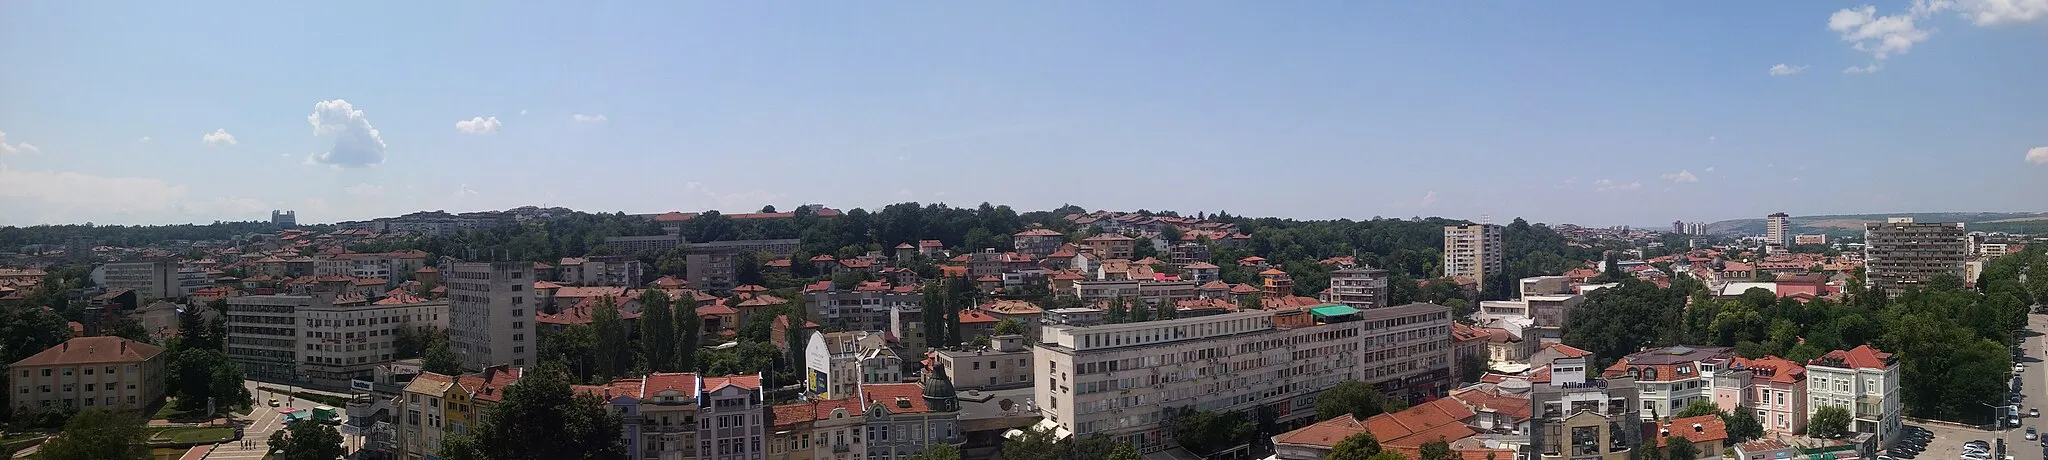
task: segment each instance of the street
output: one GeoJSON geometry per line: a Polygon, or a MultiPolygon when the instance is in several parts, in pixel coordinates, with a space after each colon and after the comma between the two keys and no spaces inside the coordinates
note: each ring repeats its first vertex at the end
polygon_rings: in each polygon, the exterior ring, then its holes
{"type": "MultiPolygon", "coordinates": [[[[2048,315],[2028,314],[2028,331],[2022,336],[2021,347],[2025,356],[2014,362],[2028,366],[2020,375],[2022,383],[2021,400],[2017,405],[2020,416],[2020,427],[2002,429],[1998,437],[2006,440],[2007,454],[2017,460],[2047,460],[2042,456],[2041,441],[2026,441],[2026,429],[2030,427],[2041,428],[2040,418],[2028,416],[2029,410],[2048,408],[2048,364],[2042,358],[2048,347],[2044,347],[2044,341],[2048,336],[2041,336],[2039,331],[2048,330],[2048,315]]],[[[1928,460],[1947,460],[1953,456],[1928,460]]],[[[1984,437],[1988,442],[1992,438],[1984,437]]]]}
{"type": "MultiPolygon", "coordinates": [[[[220,444],[206,459],[253,460],[260,459],[265,456],[271,433],[286,429],[280,409],[310,409],[320,404],[292,397],[290,394],[268,392],[258,386],[281,387],[295,391],[300,389],[288,385],[245,381],[245,385],[255,400],[255,410],[248,415],[236,418],[248,421],[242,441],[236,441],[220,444]],[[274,397],[279,403],[279,407],[270,407],[267,402],[274,397]]],[[[344,433],[343,437],[345,452],[352,453],[359,449],[363,441],[363,437],[344,433]]]]}

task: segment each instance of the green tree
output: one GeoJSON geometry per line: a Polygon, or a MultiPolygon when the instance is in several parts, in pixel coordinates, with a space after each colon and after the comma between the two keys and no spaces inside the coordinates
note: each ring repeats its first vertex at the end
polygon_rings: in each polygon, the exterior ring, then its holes
{"type": "Polygon", "coordinates": [[[1338,442],[1333,448],[1326,460],[1368,460],[1380,453],[1382,449],[1375,436],[1369,431],[1362,431],[1356,434],[1351,435],[1338,442]]]}
{"type": "Polygon", "coordinates": [[[676,342],[675,359],[676,369],[696,369],[697,352],[701,344],[701,336],[703,332],[703,325],[701,317],[696,313],[696,300],[687,297],[676,302],[673,306],[675,312],[673,319],[675,323],[674,328],[679,338],[676,342]]]}
{"type": "Polygon", "coordinates": [[[597,336],[594,328],[587,324],[572,324],[562,330],[542,336],[539,360],[554,360],[564,364],[571,372],[574,381],[585,382],[593,381],[597,358],[597,336]]]}
{"type": "Polygon", "coordinates": [[[238,366],[231,362],[224,352],[218,350],[195,348],[183,348],[173,353],[166,367],[166,379],[168,393],[176,398],[178,408],[184,410],[203,410],[211,398],[215,408],[221,411],[249,403],[253,400],[243,383],[243,377],[238,366]]]}
{"type": "Polygon", "coordinates": [[[592,323],[597,339],[597,374],[604,379],[612,379],[624,375],[632,364],[630,343],[626,326],[616,303],[608,297],[600,297],[592,315],[592,323]]]}
{"type": "Polygon", "coordinates": [[[1408,460],[1406,456],[1397,451],[1389,450],[1383,450],[1370,456],[1370,460],[1408,460]]]}
{"type": "Polygon", "coordinates": [[[1370,385],[1356,380],[1345,380],[1319,394],[1316,403],[1317,420],[1326,420],[1348,414],[1361,421],[1372,416],[1388,411],[1389,401],[1370,385]]]}
{"type": "Polygon", "coordinates": [[[502,401],[488,411],[472,431],[473,440],[444,443],[439,454],[445,458],[535,459],[612,459],[625,457],[626,452],[620,441],[622,421],[606,409],[605,402],[593,395],[572,393],[563,367],[558,363],[544,362],[506,389],[502,401]]]}
{"type": "Polygon", "coordinates": [[[1116,443],[1108,453],[1100,458],[1107,460],[1141,460],[1143,457],[1139,454],[1135,448],[1128,443],[1116,443]]]}
{"type": "Polygon", "coordinates": [[[1702,451],[1687,438],[1677,435],[1672,435],[1665,438],[1666,445],[1664,455],[1667,460],[1690,460],[1697,459],[1702,451]]]}
{"type": "Polygon", "coordinates": [[[1114,442],[1099,434],[1090,436],[1090,440],[1099,438],[1100,442],[1061,440],[1050,430],[1026,427],[1016,436],[1009,437],[1004,440],[1000,448],[1001,456],[1004,460],[1065,460],[1073,458],[1086,458],[1105,456],[1114,442]],[[1093,450],[1088,452],[1075,452],[1085,448],[1093,450]]]}
{"type": "Polygon", "coordinates": [[[670,305],[670,296],[664,291],[653,289],[644,289],[638,299],[642,309],[640,326],[642,353],[646,358],[650,369],[656,372],[675,372],[677,369],[674,357],[678,345],[676,341],[674,313],[670,305]]]}
{"type": "Polygon", "coordinates": [[[1826,439],[1838,439],[1848,434],[1853,415],[1846,407],[1834,405],[1825,405],[1816,410],[1809,420],[1807,431],[1810,436],[1826,439]]]}
{"type": "Polygon", "coordinates": [[[1469,383],[1478,382],[1490,369],[1486,358],[1482,355],[1474,355],[1460,357],[1459,362],[1461,381],[1469,383]]]}
{"type": "Polygon", "coordinates": [[[122,316],[115,319],[112,324],[106,326],[106,334],[119,337],[142,343],[156,343],[150,333],[137,321],[131,317],[122,316]]]}
{"type": "Polygon", "coordinates": [[[88,408],[71,417],[57,436],[42,445],[34,458],[41,460],[141,460],[149,458],[149,452],[145,444],[144,421],[131,414],[111,412],[103,409],[88,408]]]}
{"type": "Polygon", "coordinates": [[[1225,412],[1221,413],[1188,410],[1183,412],[1172,421],[1171,433],[1175,441],[1192,452],[1203,455],[1211,454],[1250,442],[1256,434],[1256,428],[1253,422],[1241,412],[1225,412]]]}
{"type": "Polygon", "coordinates": [[[997,323],[994,328],[995,335],[1003,335],[1022,334],[1025,330],[1025,326],[1023,322],[1015,318],[1004,318],[997,323]]]}
{"type": "Polygon", "coordinates": [[[451,348],[448,340],[443,338],[433,340],[428,344],[422,356],[422,370],[444,375],[461,375],[463,365],[460,358],[451,348]]]}
{"type": "Polygon", "coordinates": [[[1452,460],[1458,457],[1451,449],[1447,441],[1441,438],[1421,444],[1419,451],[1419,460],[1452,460]]]}
{"type": "Polygon", "coordinates": [[[941,444],[933,444],[925,448],[925,450],[912,455],[907,458],[910,460],[960,460],[962,457],[959,448],[950,444],[939,443],[941,444]]]}
{"type": "Polygon", "coordinates": [[[1764,434],[1765,428],[1760,419],[1758,419],[1753,408],[1746,406],[1738,406],[1736,410],[1722,415],[1729,438],[1728,444],[1737,444],[1761,438],[1764,434]]]}
{"type": "Polygon", "coordinates": [[[1717,405],[1710,401],[1702,399],[1693,401],[1671,416],[1677,418],[1693,417],[1707,415],[1720,415],[1721,411],[1717,405]]]}
{"type": "Polygon", "coordinates": [[[345,454],[342,437],[336,429],[316,420],[302,419],[288,425],[287,430],[274,433],[269,441],[268,448],[273,452],[283,452],[271,458],[279,460],[333,460],[339,458],[345,454]]]}

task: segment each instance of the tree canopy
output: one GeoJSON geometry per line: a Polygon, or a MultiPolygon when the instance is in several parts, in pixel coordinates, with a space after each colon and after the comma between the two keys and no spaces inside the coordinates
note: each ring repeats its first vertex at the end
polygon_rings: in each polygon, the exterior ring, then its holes
{"type": "Polygon", "coordinates": [[[1835,405],[1826,405],[1817,409],[1811,416],[1808,423],[1808,434],[1814,437],[1826,439],[1837,439],[1847,435],[1850,431],[1853,415],[1846,407],[1835,405]]]}
{"type": "Polygon", "coordinates": [[[35,458],[43,460],[141,460],[149,458],[149,451],[145,444],[144,421],[132,414],[118,413],[96,408],[88,408],[71,417],[62,430],[54,439],[42,444],[35,458]]]}
{"type": "Polygon", "coordinates": [[[1362,431],[1345,438],[1334,446],[1327,460],[1367,460],[1371,459],[1381,452],[1381,447],[1374,435],[1368,431],[1362,431]]]}
{"type": "Polygon", "coordinates": [[[1326,420],[1348,414],[1360,421],[1375,415],[1392,410],[1399,410],[1398,403],[1389,401],[1369,384],[1354,380],[1345,380],[1330,388],[1319,393],[1316,403],[1317,420],[1326,420]]]}
{"type": "Polygon", "coordinates": [[[440,455],[445,458],[485,458],[498,459],[531,458],[595,460],[621,458],[627,453],[620,441],[623,421],[606,409],[605,402],[592,395],[572,393],[567,377],[567,369],[552,361],[542,363],[517,382],[507,387],[501,402],[490,409],[472,431],[471,439],[443,444],[440,455]]]}
{"type": "Polygon", "coordinates": [[[272,457],[277,460],[333,460],[345,454],[340,433],[333,427],[309,418],[293,422],[287,426],[287,430],[274,432],[268,443],[269,449],[274,452],[282,451],[282,454],[272,457]]]}

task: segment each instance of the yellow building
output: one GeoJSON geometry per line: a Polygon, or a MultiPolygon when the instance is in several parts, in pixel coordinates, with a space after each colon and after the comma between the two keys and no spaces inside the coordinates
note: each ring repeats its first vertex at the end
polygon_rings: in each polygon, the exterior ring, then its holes
{"type": "Polygon", "coordinates": [[[501,401],[506,387],[518,381],[523,374],[523,368],[493,366],[481,372],[454,376],[423,372],[407,385],[400,397],[401,418],[398,422],[398,443],[403,459],[424,459],[434,455],[447,437],[470,434],[470,430],[482,419],[486,411],[501,401]]]}

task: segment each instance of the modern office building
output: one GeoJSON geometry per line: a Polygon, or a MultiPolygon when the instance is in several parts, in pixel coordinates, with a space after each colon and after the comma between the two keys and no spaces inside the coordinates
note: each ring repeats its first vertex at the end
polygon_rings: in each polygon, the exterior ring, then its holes
{"type": "Polygon", "coordinates": [[[1338,270],[1331,273],[1328,298],[1324,301],[1341,304],[1362,310],[1369,310],[1388,306],[1388,271],[1381,269],[1361,266],[1338,270]]]}
{"type": "Polygon", "coordinates": [[[92,408],[141,411],[163,397],[166,361],[162,348],[151,344],[110,336],[73,338],[9,365],[8,390],[13,411],[33,407],[74,411],[92,408]]]}
{"type": "Polygon", "coordinates": [[[1766,227],[1765,242],[1769,247],[1776,248],[1787,246],[1791,244],[1791,232],[1789,220],[1789,215],[1781,212],[1771,214],[1766,217],[1766,227]]]}
{"type": "Polygon", "coordinates": [[[1451,331],[1454,321],[1450,307],[1428,303],[1412,303],[1405,305],[1363,311],[1361,319],[1365,323],[1362,360],[1357,379],[1372,385],[1383,395],[1413,404],[1444,395],[1456,384],[1458,377],[1452,368],[1454,347],[1451,331]]]}
{"type": "Polygon", "coordinates": [[[1889,218],[1885,223],[1866,223],[1864,256],[1867,281],[1872,288],[1881,289],[1887,296],[1897,296],[1909,288],[1923,285],[1940,275],[1951,275],[1963,280],[1966,263],[1970,258],[1964,225],[1960,223],[1915,223],[1912,218],[1889,218]]]}
{"type": "Polygon", "coordinates": [[[1542,460],[1592,459],[1607,460],[1626,460],[1643,441],[1643,415],[1639,414],[1639,384],[1631,377],[1621,376],[1587,380],[1583,361],[1575,369],[1561,360],[1551,368],[1539,370],[1530,380],[1529,404],[1532,410],[1529,438],[1531,450],[1542,460]]]}
{"type": "Polygon", "coordinates": [[[1468,225],[1446,226],[1444,230],[1444,254],[1443,273],[1444,277],[1468,276],[1477,281],[1483,291],[1488,277],[1503,270],[1502,226],[1487,224],[1466,224],[1468,225]]]}
{"type": "Polygon", "coordinates": [[[531,262],[460,262],[450,260],[440,268],[441,284],[447,288],[449,337],[455,353],[463,358],[464,368],[481,369],[495,365],[529,366],[535,363],[535,354],[539,346],[539,339],[534,326],[535,312],[540,306],[531,290],[533,283],[531,262]]]}
{"type": "Polygon", "coordinates": [[[1100,433],[1149,453],[1174,447],[1168,421],[1181,410],[1242,411],[1270,406],[1282,426],[1314,416],[1313,402],[1317,393],[1342,381],[1358,379],[1368,349],[1399,348],[1390,342],[1367,345],[1368,324],[1353,307],[1333,305],[1309,309],[1245,311],[1193,318],[1086,326],[1047,325],[1033,352],[1034,367],[1045,372],[1044,380],[1034,385],[1034,400],[1049,423],[1073,433],[1100,433]]]}

